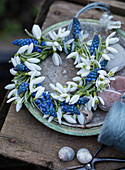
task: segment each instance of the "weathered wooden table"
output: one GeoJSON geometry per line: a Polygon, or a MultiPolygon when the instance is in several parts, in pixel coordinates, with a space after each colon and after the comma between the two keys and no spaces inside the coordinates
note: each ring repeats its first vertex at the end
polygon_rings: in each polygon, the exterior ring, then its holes
{"type": "MultiPolygon", "coordinates": [[[[64,168],[69,166],[80,165],[76,158],[70,162],[61,162],[58,158],[58,152],[61,147],[65,146],[69,146],[73,148],[77,153],[77,150],[83,147],[87,148],[93,154],[100,145],[97,141],[97,136],[83,137],[78,137],[65,135],[52,130],[46,127],[36,120],[29,112],[25,107],[18,113],[15,112],[15,105],[12,103],[9,109],[8,113],[6,113],[8,105],[3,103],[1,110],[0,116],[1,122],[0,120],[1,125],[0,140],[0,154],[8,157],[20,160],[26,162],[45,167],[52,169],[58,169],[64,168]],[[4,123],[2,117],[6,116],[4,123]]],[[[71,19],[83,6],[69,2],[61,1],[55,1],[51,6],[43,25],[43,29],[47,28],[47,27],[60,21],[71,19]]],[[[124,166],[125,168],[125,163],[102,163],[96,165],[96,170],[107,170],[116,169],[124,166]]],[[[104,149],[103,153],[100,153],[99,156],[110,156],[114,157],[125,158],[125,155],[117,151],[110,147],[104,149]]],[[[98,19],[101,15],[100,11],[93,10],[89,10],[79,17],[86,18],[91,18],[98,19]]],[[[125,20],[124,16],[120,16],[115,14],[115,18],[121,20],[123,23],[122,29],[125,29],[125,20]]],[[[122,11],[125,10],[125,6],[123,2],[116,2],[120,4],[117,8],[121,5],[122,11]]],[[[115,5],[113,6],[114,1],[112,0],[110,6],[111,4],[113,10],[115,5]]],[[[40,18],[38,17],[35,22],[38,23],[40,18]]],[[[125,15],[125,13],[120,13],[120,15],[125,15]]],[[[104,0],[108,3],[109,1],[104,0]]],[[[40,24],[42,25],[43,20],[40,24]]],[[[79,0],[78,2],[83,2],[79,0]]]]}

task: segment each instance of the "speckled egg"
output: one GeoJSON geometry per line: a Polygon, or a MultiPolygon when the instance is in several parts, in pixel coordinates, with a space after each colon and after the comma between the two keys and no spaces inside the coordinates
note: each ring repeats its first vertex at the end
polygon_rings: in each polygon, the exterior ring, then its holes
{"type": "Polygon", "coordinates": [[[69,147],[62,147],[59,151],[58,156],[61,161],[70,161],[74,159],[75,155],[75,153],[73,149],[69,147]]]}
{"type": "Polygon", "coordinates": [[[82,148],[78,150],[77,154],[77,158],[80,163],[85,164],[89,163],[92,159],[92,156],[88,150],[84,148],[82,148]]]}

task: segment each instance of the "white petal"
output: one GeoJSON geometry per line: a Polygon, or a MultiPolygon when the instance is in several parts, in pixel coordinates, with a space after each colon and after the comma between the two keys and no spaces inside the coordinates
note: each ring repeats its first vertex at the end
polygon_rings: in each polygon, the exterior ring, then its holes
{"type": "Polygon", "coordinates": [[[118,42],[120,40],[117,38],[112,38],[110,39],[109,40],[109,44],[114,44],[118,42]]]}
{"type": "Polygon", "coordinates": [[[33,84],[38,84],[42,82],[45,78],[44,76],[40,77],[34,79],[36,80],[33,80],[33,84]]]}
{"type": "Polygon", "coordinates": [[[70,82],[66,82],[66,84],[71,85],[77,87],[78,85],[74,82],[68,81],[70,82]]]}
{"type": "Polygon", "coordinates": [[[41,87],[41,89],[40,87],[35,96],[35,98],[37,98],[41,97],[41,96],[43,93],[45,89],[45,87],[41,87]]]}
{"type": "Polygon", "coordinates": [[[17,99],[17,97],[13,97],[8,100],[7,99],[7,103],[9,103],[17,99]]]}
{"type": "Polygon", "coordinates": [[[15,68],[17,64],[14,58],[11,58],[12,63],[15,68]]]}
{"type": "Polygon", "coordinates": [[[22,107],[22,103],[17,103],[16,106],[16,112],[19,112],[22,107]]]}
{"type": "Polygon", "coordinates": [[[110,57],[108,55],[104,54],[102,54],[102,57],[106,60],[110,60],[110,57]]]}
{"type": "Polygon", "coordinates": [[[100,73],[102,75],[107,75],[107,72],[104,70],[99,70],[98,73],[100,73]]]}
{"type": "Polygon", "coordinates": [[[49,84],[52,89],[55,90],[56,90],[56,87],[51,83],[49,84]]]}
{"type": "Polygon", "coordinates": [[[38,71],[42,70],[42,68],[36,64],[32,64],[33,67],[38,71]]]}
{"type": "Polygon", "coordinates": [[[74,40],[75,39],[71,39],[67,41],[66,44],[71,44],[74,40]]]}
{"type": "Polygon", "coordinates": [[[57,88],[59,88],[62,92],[63,90],[63,86],[59,83],[57,82],[56,84],[57,88]]]}
{"type": "Polygon", "coordinates": [[[116,67],[112,69],[111,68],[110,72],[115,73],[118,69],[118,67],[116,67]]]}
{"type": "Polygon", "coordinates": [[[74,95],[70,100],[70,104],[74,104],[75,103],[79,100],[80,96],[81,95],[74,95]]]}
{"type": "Polygon", "coordinates": [[[7,84],[9,85],[5,86],[5,89],[9,90],[15,88],[15,84],[7,84]]]}
{"type": "Polygon", "coordinates": [[[78,121],[82,126],[85,122],[85,117],[81,112],[79,116],[78,114],[78,121]]]}
{"type": "Polygon", "coordinates": [[[74,86],[70,88],[69,91],[69,92],[73,92],[76,91],[77,87],[75,86],[74,86]]]}
{"type": "Polygon", "coordinates": [[[43,118],[48,118],[49,116],[49,114],[44,114],[43,118]]]}
{"type": "Polygon", "coordinates": [[[52,40],[56,40],[56,38],[53,33],[52,31],[48,33],[50,34],[49,35],[52,40]]]}
{"type": "Polygon", "coordinates": [[[60,63],[59,58],[57,53],[54,53],[52,56],[53,63],[57,66],[59,66],[60,63]]]}
{"type": "Polygon", "coordinates": [[[35,63],[39,63],[41,61],[39,59],[35,58],[31,58],[27,59],[28,62],[35,63]]]}
{"type": "Polygon", "coordinates": [[[54,118],[53,115],[52,117],[51,115],[48,120],[49,124],[54,118]]]}
{"type": "Polygon", "coordinates": [[[79,54],[77,52],[73,52],[71,53],[66,57],[67,59],[72,58],[77,56],[79,54]]]}
{"type": "Polygon", "coordinates": [[[117,32],[113,32],[106,38],[112,38],[116,33],[117,32]]]}
{"type": "Polygon", "coordinates": [[[23,45],[25,46],[20,47],[18,51],[17,50],[17,54],[21,54],[25,52],[27,49],[28,51],[28,47],[30,46],[27,45],[23,45]]]}
{"type": "Polygon", "coordinates": [[[13,68],[9,70],[12,75],[16,75],[17,71],[16,72],[13,68]]]}
{"type": "Polygon", "coordinates": [[[46,46],[53,46],[53,42],[46,42],[46,46]]]}
{"type": "Polygon", "coordinates": [[[16,63],[19,64],[20,64],[21,61],[18,55],[16,58],[15,56],[16,63]]]}
{"type": "Polygon", "coordinates": [[[32,30],[32,32],[34,36],[36,39],[40,39],[42,35],[42,32],[39,26],[39,25],[34,24],[32,30]]]}
{"type": "Polygon", "coordinates": [[[89,40],[87,43],[88,46],[91,46],[92,42],[92,40],[89,40]]]}
{"type": "Polygon", "coordinates": [[[67,104],[70,100],[70,95],[68,95],[65,100],[65,101],[67,104]]]}
{"type": "Polygon", "coordinates": [[[33,79],[30,83],[29,88],[31,93],[34,92],[33,85],[33,79]]]}
{"type": "Polygon", "coordinates": [[[81,77],[77,76],[78,77],[75,77],[71,80],[76,81],[81,81],[81,77]]]}
{"type": "Polygon", "coordinates": [[[33,45],[34,46],[32,42],[28,47],[27,54],[28,54],[32,53],[33,49],[33,45]]]}
{"type": "Polygon", "coordinates": [[[73,123],[77,123],[76,120],[75,120],[69,115],[65,115],[67,114],[63,115],[63,117],[67,122],[75,124],[73,123]]]}
{"type": "Polygon", "coordinates": [[[60,34],[60,37],[63,38],[67,37],[70,33],[70,31],[65,31],[65,32],[60,34]]]}
{"type": "Polygon", "coordinates": [[[58,113],[62,119],[62,111],[60,106],[58,109],[58,113]]]}
{"type": "Polygon", "coordinates": [[[9,98],[18,91],[16,90],[18,89],[14,89],[10,91],[7,97],[8,98],[9,98]]]}
{"type": "Polygon", "coordinates": [[[118,53],[118,51],[112,47],[107,47],[107,51],[108,50],[113,53],[118,53]]]}
{"type": "Polygon", "coordinates": [[[105,104],[104,100],[99,96],[98,97],[98,98],[103,105],[105,104]]]}
{"type": "Polygon", "coordinates": [[[59,89],[61,88],[56,87],[56,89],[54,89],[60,93],[61,93],[63,92],[59,89]]]}
{"type": "Polygon", "coordinates": [[[26,61],[24,63],[29,70],[34,71],[35,69],[33,65],[33,64],[30,63],[26,61]]]}

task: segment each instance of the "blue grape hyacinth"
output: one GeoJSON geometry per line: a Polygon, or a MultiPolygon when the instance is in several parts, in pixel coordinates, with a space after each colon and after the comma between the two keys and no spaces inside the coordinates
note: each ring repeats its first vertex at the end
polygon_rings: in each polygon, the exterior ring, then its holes
{"type": "Polygon", "coordinates": [[[97,79],[97,78],[99,74],[98,71],[102,68],[96,68],[88,74],[86,78],[86,84],[87,84],[92,81],[97,79]]]}
{"type": "Polygon", "coordinates": [[[81,25],[79,21],[75,16],[73,19],[73,37],[75,40],[79,38],[79,34],[81,30],[81,25]]]}
{"type": "Polygon", "coordinates": [[[19,64],[15,66],[17,67],[14,67],[14,70],[17,71],[21,71],[22,72],[23,71],[27,71],[28,73],[29,69],[22,63],[19,64]]]}
{"type": "Polygon", "coordinates": [[[48,91],[44,92],[43,91],[42,97],[38,99],[35,100],[36,105],[38,106],[41,111],[45,114],[47,114],[54,117],[57,117],[56,111],[53,104],[53,100],[52,100],[48,91]]]}
{"type": "MultiPolygon", "coordinates": [[[[42,49],[39,48],[35,45],[39,45],[38,41],[33,39],[27,38],[25,39],[18,39],[13,42],[13,44],[18,46],[21,47],[25,45],[30,45],[32,42],[34,45],[33,52],[40,52],[38,53],[42,52],[42,49]]],[[[45,41],[42,41],[41,44],[41,46],[45,46],[45,41]]]]}
{"type": "Polygon", "coordinates": [[[19,95],[23,93],[28,90],[28,88],[29,84],[24,82],[19,86],[18,92],[18,96],[19,95]]]}
{"type": "Polygon", "coordinates": [[[96,50],[94,49],[97,49],[99,45],[99,38],[97,34],[96,34],[93,39],[90,49],[90,54],[92,55],[96,55],[96,50]]]}

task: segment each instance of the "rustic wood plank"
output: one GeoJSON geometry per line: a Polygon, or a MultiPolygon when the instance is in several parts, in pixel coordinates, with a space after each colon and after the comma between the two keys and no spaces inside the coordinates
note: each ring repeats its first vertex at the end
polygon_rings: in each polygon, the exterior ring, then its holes
{"type": "Polygon", "coordinates": [[[110,6],[110,9],[112,13],[119,15],[125,16],[125,3],[120,1],[114,0],[109,0],[111,1],[107,0],[68,0],[68,1],[77,3],[85,5],[89,4],[87,3],[100,2],[105,3],[110,6]]]}
{"type": "MultiPolygon", "coordinates": [[[[15,112],[15,106],[16,105],[12,104],[5,122],[2,129],[0,136],[0,153],[5,156],[7,156],[38,165],[50,168],[59,170],[60,169],[69,166],[79,165],[78,160],[77,162],[76,157],[74,160],[70,162],[63,162],[59,161],[58,156],[58,152],[61,147],[65,146],[69,146],[72,147],[76,153],[78,149],[84,147],[89,149],[92,154],[93,154],[100,145],[97,141],[97,136],[91,137],[78,137],[65,135],[54,131],[46,127],[39,122],[33,117],[31,115],[25,107],[18,113],[15,112]]],[[[100,153],[100,156],[115,156],[125,158],[124,154],[121,153],[116,151],[112,148],[110,148],[106,147],[103,153],[100,153]]],[[[109,165],[111,168],[109,169],[114,169],[123,166],[125,166],[125,164],[108,163],[104,163],[104,164],[97,165],[97,169],[101,170],[104,166],[104,169],[108,169],[109,165]]]]}
{"type": "MultiPolygon", "coordinates": [[[[52,6],[51,5],[50,10],[48,14],[44,24],[43,25],[43,29],[48,28],[46,27],[53,25],[51,24],[55,24],[61,21],[68,20],[72,19],[78,11],[82,8],[83,8],[83,5],[80,5],[68,2],[62,1],[58,1],[54,2],[52,6]]],[[[100,19],[100,18],[102,14],[102,12],[98,10],[88,10],[81,14],[79,18],[90,19],[100,19]]],[[[125,17],[120,16],[116,15],[113,15],[115,20],[120,20],[122,23],[122,29],[125,30],[125,17]]]]}
{"type": "Polygon", "coordinates": [[[48,1],[44,0],[41,0],[40,7],[38,14],[35,20],[35,24],[37,24],[41,27],[43,24],[45,20],[47,14],[51,5],[54,1],[55,0],[46,0],[48,1]]]}
{"type": "MultiPolygon", "coordinates": [[[[47,167],[51,169],[55,169],[59,170],[68,166],[80,165],[76,159],[70,162],[61,162],[58,158],[58,152],[61,147],[65,146],[69,146],[73,148],[76,153],[78,149],[84,147],[90,150],[91,153],[93,154],[100,145],[97,141],[97,136],[86,137],[82,137],[70,136],[59,133],[48,128],[43,125],[34,118],[24,106],[19,113],[15,113],[15,106],[13,103],[10,108],[6,119],[1,131],[0,136],[0,154],[8,157],[18,159],[30,163],[41,166],[47,167]]],[[[60,21],[65,20],[72,19],[73,16],[80,10],[82,6],[69,3],[62,1],[58,2],[58,1],[51,6],[50,11],[45,22],[44,27],[45,28],[51,25],[60,21]]],[[[112,169],[116,169],[121,167],[125,165],[124,163],[104,163],[96,165],[96,170],[112,169]]],[[[104,149],[104,152],[99,154],[99,156],[111,156],[125,158],[125,155],[113,149],[113,148],[108,147],[104,149]]],[[[97,14],[101,16],[101,13],[94,12],[93,11],[80,16],[84,18],[93,17],[98,18],[97,14]]]]}

